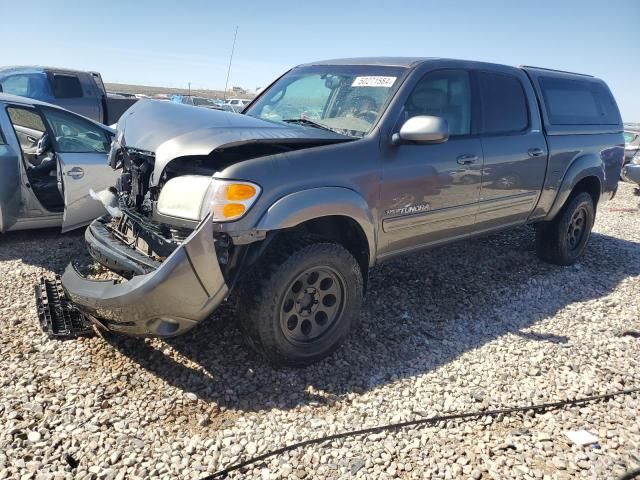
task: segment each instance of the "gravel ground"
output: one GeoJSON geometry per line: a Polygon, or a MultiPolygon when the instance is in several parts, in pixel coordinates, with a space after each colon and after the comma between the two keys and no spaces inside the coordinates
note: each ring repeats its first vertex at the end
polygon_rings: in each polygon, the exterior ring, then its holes
{"type": "MultiPolygon", "coordinates": [[[[71,258],[87,263],[81,232],[62,236],[54,231],[20,232],[0,237],[0,320],[4,330],[0,340],[0,478],[200,478],[238,461],[282,445],[327,434],[441,413],[523,405],[640,386],[640,338],[631,334],[640,330],[640,199],[629,185],[621,185],[617,198],[601,210],[587,255],[577,266],[562,268],[541,263],[533,253],[533,231],[529,228],[445,247],[378,266],[374,271],[360,329],[340,351],[320,364],[301,370],[273,369],[245,347],[228,311],[222,310],[210,321],[182,337],[169,341],[97,336],[70,341],[50,341],[39,330],[32,302],[33,281],[43,272],[61,272],[71,258]]],[[[467,422],[455,422],[343,440],[286,453],[233,478],[613,478],[640,465],[640,395],[629,395],[601,403],[535,415],[529,413],[467,422]],[[599,448],[572,446],[563,432],[584,428],[599,437],[599,448]]]]}

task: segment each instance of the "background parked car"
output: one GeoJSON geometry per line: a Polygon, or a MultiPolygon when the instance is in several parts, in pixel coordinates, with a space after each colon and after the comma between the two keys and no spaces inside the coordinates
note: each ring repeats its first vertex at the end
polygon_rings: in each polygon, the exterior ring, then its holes
{"type": "Polygon", "coordinates": [[[249,104],[250,100],[246,99],[232,98],[233,99],[229,99],[225,100],[224,105],[227,105],[231,107],[234,112],[239,112],[243,110],[245,106],[249,104]]]}
{"type": "Polygon", "coordinates": [[[226,111],[234,113],[239,113],[244,107],[233,106],[228,104],[220,104],[222,105],[218,105],[214,108],[224,111],[226,111]]]}
{"type": "Polygon", "coordinates": [[[107,156],[115,131],[98,123],[53,105],[19,96],[0,94],[0,231],[62,226],[63,231],[77,228],[106,213],[102,204],[90,197],[90,189],[99,192],[114,184],[118,173],[108,165],[107,156]]]}
{"type": "Polygon", "coordinates": [[[624,132],[625,146],[625,158],[624,162],[625,164],[629,163],[632,159],[640,150],[640,129],[625,128],[624,132]]]}
{"type": "Polygon", "coordinates": [[[624,163],[621,175],[622,180],[640,185],[640,129],[637,129],[625,127],[624,135],[625,141],[625,154],[624,163]]]}
{"type": "Polygon", "coordinates": [[[171,101],[175,103],[179,103],[194,106],[211,107],[215,106],[214,102],[207,98],[199,96],[189,95],[175,95],[171,97],[171,101]]]}
{"type": "Polygon", "coordinates": [[[101,76],[98,72],[89,72],[47,67],[29,66],[19,67],[0,67],[0,90],[6,93],[35,99],[59,106],[106,125],[116,123],[124,111],[136,102],[138,98],[107,94],[101,76]]]}

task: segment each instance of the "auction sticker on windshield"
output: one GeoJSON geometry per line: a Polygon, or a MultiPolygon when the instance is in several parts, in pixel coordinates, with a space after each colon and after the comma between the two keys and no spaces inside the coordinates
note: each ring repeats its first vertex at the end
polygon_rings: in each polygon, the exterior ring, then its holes
{"type": "Polygon", "coordinates": [[[397,78],[398,77],[390,76],[360,76],[353,79],[352,87],[378,87],[391,88],[397,78]]]}

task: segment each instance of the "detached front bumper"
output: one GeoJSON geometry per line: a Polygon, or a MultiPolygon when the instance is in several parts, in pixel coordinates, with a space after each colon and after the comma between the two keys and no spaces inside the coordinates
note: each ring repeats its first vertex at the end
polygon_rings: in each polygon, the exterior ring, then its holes
{"type": "MultiPolygon", "coordinates": [[[[84,278],[72,265],[68,266],[62,278],[62,286],[75,307],[109,330],[136,336],[173,336],[182,334],[209,316],[227,295],[228,289],[220,268],[214,246],[212,222],[206,218],[194,232],[155,269],[147,273],[134,276],[128,281],[120,283],[112,281],[97,281],[84,278]]],[[[91,250],[98,244],[101,251],[108,256],[121,257],[122,251],[109,251],[107,238],[93,237],[102,230],[92,224],[86,236],[91,250]]]]}

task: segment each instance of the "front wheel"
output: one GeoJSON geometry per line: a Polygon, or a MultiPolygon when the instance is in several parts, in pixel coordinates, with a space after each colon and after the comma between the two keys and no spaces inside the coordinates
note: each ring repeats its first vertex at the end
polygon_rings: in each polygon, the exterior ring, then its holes
{"type": "Polygon", "coordinates": [[[305,366],[326,357],[341,344],[358,321],[363,297],[363,282],[361,269],[352,254],[339,244],[326,242],[322,240],[304,240],[291,246],[282,241],[250,274],[251,279],[239,286],[237,311],[240,323],[250,345],[274,364],[293,366],[305,366]]]}
{"type": "Polygon", "coordinates": [[[582,192],[570,198],[558,215],[550,222],[539,225],[536,230],[536,250],[539,257],[548,262],[565,266],[574,264],[583,254],[588,243],[595,218],[595,210],[592,197],[589,193],[582,192]]]}

